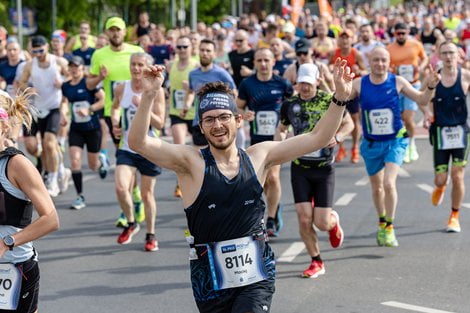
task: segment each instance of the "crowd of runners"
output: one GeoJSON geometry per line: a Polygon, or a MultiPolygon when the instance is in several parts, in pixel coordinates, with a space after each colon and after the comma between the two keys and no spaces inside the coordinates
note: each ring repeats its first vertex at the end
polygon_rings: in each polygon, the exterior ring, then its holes
{"type": "MultiPolygon", "coordinates": [[[[468,155],[467,95],[470,90],[470,6],[461,0],[439,5],[434,2],[376,9],[366,4],[316,16],[304,8],[296,25],[288,17],[270,14],[262,18],[254,14],[226,18],[211,25],[199,22],[195,30],[185,27],[171,29],[151,21],[147,12],[140,13],[136,24],[129,26],[118,16],[107,19],[102,33],[93,34],[89,23],[83,20],[76,36],[57,29],[50,38],[34,34],[22,50],[16,37],[0,27],[0,148],[10,147],[0,154],[0,190],[9,197],[0,200],[23,209],[12,218],[7,204],[7,218],[0,226],[0,261],[15,264],[30,262],[37,254],[29,242],[55,229],[58,224],[53,202],[37,198],[42,191],[54,198],[66,192],[71,179],[76,193],[71,209],[80,210],[93,203],[83,185],[82,162],[85,149],[88,168],[104,179],[110,179],[111,159],[115,160],[114,178],[117,205],[115,226],[122,228],[116,242],[120,244],[130,243],[144,221],[146,227],[144,251],[158,251],[158,242],[155,236],[157,205],[154,193],[157,177],[164,167],[176,172],[174,196],[181,198],[188,222],[186,237],[190,250],[193,289],[198,308],[204,312],[226,312],[230,307],[235,312],[265,312],[269,310],[274,286],[274,256],[267,242],[268,237],[278,237],[283,226],[281,194],[292,192],[298,217],[300,235],[312,260],[301,276],[314,278],[325,273],[316,231],[326,231],[332,248],[340,248],[344,239],[339,214],[334,210],[335,162],[358,163],[362,157],[370,182],[373,203],[377,212],[377,245],[388,247],[399,246],[394,229],[397,201],[396,179],[401,163],[420,162],[415,142],[416,128],[425,126],[433,149],[435,185],[430,201],[436,206],[442,203],[450,175],[452,204],[446,230],[460,233],[459,213],[465,193],[464,172],[468,155]],[[280,165],[291,160],[291,190],[281,190],[280,165]],[[17,150],[19,138],[38,171],[34,173],[17,150]],[[7,167],[26,168],[26,177],[10,176],[7,167]],[[30,198],[40,217],[31,224],[31,207],[25,200],[30,198]],[[242,253],[229,247],[246,246],[242,253]],[[416,125],[417,115],[422,117],[423,125],[416,125]],[[343,142],[351,138],[350,151],[343,142]],[[25,186],[27,179],[35,186],[25,186]]],[[[37,295],[19,302],[37,302],[37,295]]],[[[0,217],[4,217],[4,206],[0,203],[0,217]]]]}

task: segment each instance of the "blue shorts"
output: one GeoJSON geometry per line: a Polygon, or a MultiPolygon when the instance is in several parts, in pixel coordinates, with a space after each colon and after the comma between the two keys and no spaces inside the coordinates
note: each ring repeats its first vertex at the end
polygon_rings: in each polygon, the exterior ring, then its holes
{"type": "Polygon", "coordinates": [[[157,176],[161,174],[161,168],[138,154],[129,152],[124,150],[118,149],[116,153],[116,159],[117,157],[116,165],[127,165],[136,168],[141,174],[141,175],[153,177],[157,176]]]}
{"type": "MultiPolygon", "coordinates": [[[[401,112],[402,112],[405,110],[417,111],[418,110],[418,106],[417,103],[403,95],[404,94],[399,94],[399,101],[401,112]]],[[[419,81],[411,85],[415,88],[413,89],[419,90],[421,86],[421,84],[419,81]]]]}
{"type": "Polygon", "coordinates": [[[370,177],[376,174],[385,167],[385,163],[394,163],[400,166],[402,165],[406,149],[408,145],[408,138],[398,138],[382,141],[371,141],[365,138],[363,138],[360,149],[361,154],[364,160],[367,172],[370,177]]]}

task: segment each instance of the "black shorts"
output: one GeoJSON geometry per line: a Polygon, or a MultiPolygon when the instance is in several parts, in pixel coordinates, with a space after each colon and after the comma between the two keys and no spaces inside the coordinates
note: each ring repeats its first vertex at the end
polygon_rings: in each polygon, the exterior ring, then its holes
{"type": "Polygon", "coordinates": [[[215,299],[204,302],[196,302],[198,308],[200,312],[215,313],[224,313],[228,312],[233,313],[244,313],[248,312],[259,313],[263,313],[270,312],[272,299],[275,289],[275,284],[274,280],[265,280],[246,286],[231,289],[226,294],[215,299]]]}
{"type": "Polygon", "coordinates": [[[202,133],[200,128],[199,125],[195,125],[197,126],[192,126],[192,130],[191,132],[192,136],[193,144],[197,146],[207,146],[208,144],[208,143],[205,137],[202,133]]]}
{"type": "Polygon", "coordinates": [[[351,114],[355,114],[359,112],[360,106],[359,97],[356,97],[350,104],[349,101],[346,107],[347,111],[351,114]]]}
{"type": "Polygon", "coordinates": [[[69,133],[69,146],[74,146],[79,147],[83,149],[85,144],[89,153],[96,153],[100,151],[101,145],[101,138],[102,136],[101,129],[86,131],[73,130],[71,129],[69,133]]]}
{"type": "Polygon", "coordinates": [[[56,136],[58,132],[60,127],[60,120],[61,118],[59,109],[52,109],[54,110],[50,110],[49,114],[44,118],[38,118],[38,131],[40,132],[42,139],[44,136],[45,132],[49,132],[55,134],[56,136]]]}
{"type": "Polygon", "coordinates": [[[116,152],[116,165],[127,165],[136,168],[142,175],[146,176],[155,177],[161,174],[161,168],[143,157],[141,155],[124,150],[118,149],[116,152]]]}
{"type": "Polygon", "coordinates": [[[114,144],[117,145],[120,143],[120,138],[115,137],[112,130],[113,130],[111,118],[110,116],[105,116],[104,119],[108,127],[110,135],[114,144]]]}
{"type": "Polygon", "coordinates": [[[38,130],[38,126],[37,121],[33,118],[30,129],[28,130],[24,124],[23,127],[23,136],[26,137],[35,137],[37,134],[38,130]]]}
{"type": "Polygon", "coordinates": [[[335,179],[335,174],[334,167],[328,166],[317,168],[306,168],[291,162],[291,182],[293,193],[295,203],[311,202],[313,197],[315,207],[330,208],[333,206],[333,202],[335,179]]]}
{"type": "Polygon", "coordinates": [[[38,306],[39,286],[40,274],[39,269],[38,262],[32,259],[18,264],[17,265],[23,273],[22,284],[19,297],[19,302],[16,311],[6,310],[0,310],[0,313],[10,313],[14,312],[23,313],[32,313],[36,311],[38,306]]]}
{"type": "Polygon", "coordinates": [[[193,125],[193,120],[185,120],[181,118],[178,116],[174,115],[170,115],[170,119],[171,125],[172,126],[176,124],[186,124],[189,132],[192,133],[193,129],[192,123],[193,125]]]}
{"type": "Polygon", "coordinates": [[[456,166],[465,167],[467,163],[469,148],[468,143],[466,148],[458,149],[443,150],[439,150],[435,147],[433,147],[434,167],[435,173],[439,174],[440,173],[448,173],[449,162],[452,157],[452,166],[456,166]]]}
{"type": "Polygon", "coordinates": [[[94,114],[97,114],[99,118],[100,119],[104,119],[104,108],[103,108],[99,110],[94,112],[94,114]]]}

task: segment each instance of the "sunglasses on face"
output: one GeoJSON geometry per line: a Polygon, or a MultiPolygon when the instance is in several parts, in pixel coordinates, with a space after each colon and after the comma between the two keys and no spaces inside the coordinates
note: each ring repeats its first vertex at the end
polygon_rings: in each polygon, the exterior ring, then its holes
{"type": "Polygon", "coordinates": [[[42,54],[44,51],[44,49],[35,49],[31,50],[32,54],[42,54]]]}
{"type": "Polygon", "coordinates": [[[177,45],[176,48],[181,50],[182,49],[186,49],[190,46],[186,45],[177,45]]]}
{"type": "Polygon", "coordinates": [[[301,57],[299,56],[304,56],[308,55],[308,52],[296,52],[296,56],[301,57]]]}
{"type": "Polygon", "coordinates": [[[406,32],[396,32],[395,34],[399,36],[407,35],[406,34],[406,32]]]}

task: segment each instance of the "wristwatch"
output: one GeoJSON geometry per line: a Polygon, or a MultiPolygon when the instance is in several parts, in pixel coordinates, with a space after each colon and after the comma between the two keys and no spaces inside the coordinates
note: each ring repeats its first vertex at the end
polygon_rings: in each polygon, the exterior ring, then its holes
{"type": "Polygon", "coordinates": [[[333,96],[331,100],[334,103],[339,106],[345,106],[350,104],[353,103],[354,99],[347,100],[343,101],[338,100],[335,96],[335,94],[333,94],[333,96]]]}
{"type": "Polygon", "coordinates": [[[3,241],[5,245],[10,249],[8,250],[13,250],[14,244],[15,246],[15,241],[13,237],[10,235],[6,235],[8,236],[3,237],[3,241]]]}
{"type": "Polygon", "coordinates": [[[340,135],[336,134],[334,137],[334,139],[335,139],[337,143],[342,143],[343,139],[340,135]]]}

